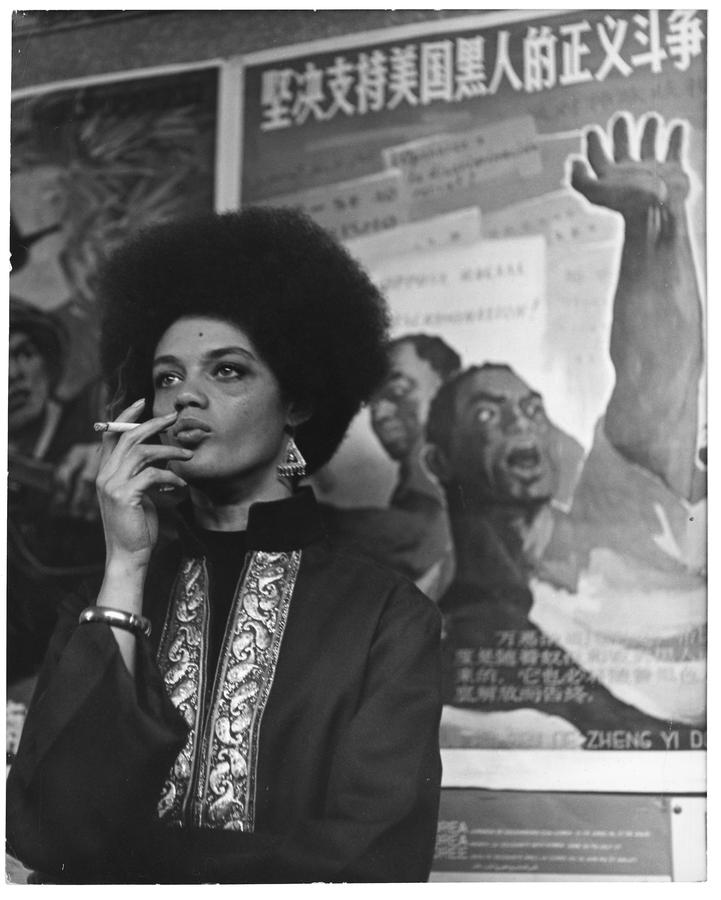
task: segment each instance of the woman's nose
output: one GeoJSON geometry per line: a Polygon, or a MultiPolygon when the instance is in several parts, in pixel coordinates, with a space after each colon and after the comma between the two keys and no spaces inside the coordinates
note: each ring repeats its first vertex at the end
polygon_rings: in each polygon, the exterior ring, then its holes
{"type": "Polygon", "coordinates": [[[176,410],[180,411],[185,408],[192,407],[204,408],[207,404],[207,397],[204,392],[200,390],[196,387],[186,382],[178,393],[175,398],[174,405],[176,410]]]}

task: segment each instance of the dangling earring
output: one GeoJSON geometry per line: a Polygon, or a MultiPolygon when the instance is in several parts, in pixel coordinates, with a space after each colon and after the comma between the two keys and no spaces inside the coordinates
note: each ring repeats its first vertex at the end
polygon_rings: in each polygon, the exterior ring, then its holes
{"type": "Polygon", "coordinates": [[[303,478],[306,474],[306,462],[295,441],[292,433],[289,433],[285,458],[283,463],[277,466],[278,475],[282,478],[303,478]]]}

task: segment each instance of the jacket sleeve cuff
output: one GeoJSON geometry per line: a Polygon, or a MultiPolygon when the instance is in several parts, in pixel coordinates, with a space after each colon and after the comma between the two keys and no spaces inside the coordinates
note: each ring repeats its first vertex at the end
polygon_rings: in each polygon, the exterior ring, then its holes
{"type": "Polygon", "coordinates": [[[89,623],[75,629],[62,653],[52,678],[40,696],[34,698],[24,728],[17,758],[13,766],[15,774],[27,781],[59,739],[75,733],[74,745],[82,745],[83,732],[87,732],[88,753],[92,753],[93,735],[101,729],[117,730],[135,743],[144,742],[149,752],[158,751],[163,755],[179,751],[187,734],[187,725],[168,697],[159,671],[153,658],[150,642],[144,637],[138,637],[136,676],[131,676],[124,664],[110,627],[101,623],[89,623]]]}

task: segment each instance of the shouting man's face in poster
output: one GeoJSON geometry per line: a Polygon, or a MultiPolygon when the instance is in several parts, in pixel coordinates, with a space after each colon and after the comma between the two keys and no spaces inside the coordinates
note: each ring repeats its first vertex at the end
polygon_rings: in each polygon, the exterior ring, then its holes
{"type": "Polygon", "coordinates": [[[499,503],[533,503],[547,501],[553,496],[558,480],[558,467],[552,450],[551,427],[541,397],[509,368],[490,366],[475,371],[460,381],[455,392],[452,430],[449,436],[446,465],[447,475],[461,487],[468,499],[499,503]]]}

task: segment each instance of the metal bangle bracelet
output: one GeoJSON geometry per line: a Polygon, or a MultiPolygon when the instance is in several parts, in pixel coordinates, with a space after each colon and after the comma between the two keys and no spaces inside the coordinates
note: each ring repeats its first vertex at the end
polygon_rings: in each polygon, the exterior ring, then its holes
{"type": "Polygon", "coordinates": [[[140,615],[106,607],[91,606],[84,609],[79,616],[79,624],[94,622],[100,622],[138,634],[142,634],[146,637],[150,637],[152,627],[149,619],[140,615]]]}

